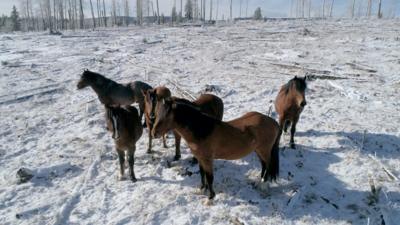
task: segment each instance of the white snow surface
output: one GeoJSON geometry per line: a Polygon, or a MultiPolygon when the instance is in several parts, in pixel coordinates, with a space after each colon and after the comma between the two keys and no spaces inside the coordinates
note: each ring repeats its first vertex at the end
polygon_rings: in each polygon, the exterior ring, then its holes
{"type": "Polygon", "coordinates": [[[400,176],[400,35],[400,20],[296,20],[267,22],[243,22],[202,27],[136,27],[66,32],[61,36],[51,36],[44,33],[26,33],[0,34],[0,206],[0,224],[261,224],[381,224],[383,219],[386,225],[400,224],[400,176]],[[280,179],[268,187],[259,184],[260,164],[254,153],[240,160],[230,161],[214,160],[214,187],[217,195],[212,206],[203,205],[206,195],[196,193],[200,183],[198,167],[190,164],[191,154],[186,145],[182,144],[182,160],[170,163],[174,154],[174,142],[171,134],[168,139],[168,149],[164,149],[159,139],[153,142],[154,155],[146,154],[148,139],[146,129],[137,144],[135,167],[137,182],[117,181],[118,163],[111,136],[105,129],[104,110],[92,89],[76,90],[76,84],[84,68],[99,72],[119,82],[144,81],[154,86],[165,85],[176,95],[181,95],[172,82],[197,97],[207,85],[215,85],[221,89],[214,93],[223,99],[225,106],[224,121],[236,118],[249,111],[267,112],[280,87],[295,75],[313,74],[322,77],[333,76],[347,79],[316,79],[308,82],[307,105],[301,116],[295,137],[297,149],[288,149],[289,135],[283,135],[280,146],[280,179]],[[32,170],[35,177],[27,183],[17,184],[16,172],[22,167],[32,170]],[[371,192],[371,180],[377,190],[375,201],[371,192]]]}

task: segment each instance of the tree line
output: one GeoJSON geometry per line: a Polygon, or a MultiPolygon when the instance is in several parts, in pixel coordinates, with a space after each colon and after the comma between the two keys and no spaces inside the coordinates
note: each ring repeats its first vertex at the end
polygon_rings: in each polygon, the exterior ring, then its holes
{"type": "MultiPolygon", "coordinates": [[[[33,31],[48,30],[52,32],[69,29],[84,29],[100,27],[121,26],[126,26],[133,24],[155,23],[160,24],[168,22],[171,23],[178,23],[190,21],[199,21],[206,22],[218,18],[219,14],[221,0],[173,0],[173,3],[170,15],[166,16],[160,12],[159,1],[165,0],[19,0],[18,10],[15,5],[12,9],[10,16],[3,15],[0,19],[0,30],[14,30],[33,31]]],[[[291,0],[289,16],[298,18],[315,17],[332,17],[335,4],[335,0],[291,0]]],[[[371,17],[374,13],[372,9],[377,9],[376,15],[380,18],[383,16],[382,11],[382,1],[389,1],[387,0],[348,0],[350,17],[363,16],[371,17]],[[365,15],[362,15],[361,10],[366,8],[365,15]]],[[[222,19],[233,20],[233,2],[238,3],[239,7],[239,18],[247,18],[262,19],[262,12],[259,6],[249,18],[248,13],[248,8],[249,0],[223,0],[228,2],[229,17],[222,16],[222,19]]]]}

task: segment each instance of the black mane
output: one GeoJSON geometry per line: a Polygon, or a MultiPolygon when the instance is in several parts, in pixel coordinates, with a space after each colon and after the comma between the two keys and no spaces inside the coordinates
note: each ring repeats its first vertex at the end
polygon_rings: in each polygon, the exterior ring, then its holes
{"type": "Polygon", "coordinates": [[[94,82],[102,84],[102,85],[111,83],[116,84],[116,82],[98,73],[87,70],[85,70],[82,75],[83,78],[88,80],[92,82],[94,82]]]}
{"type": "Polygon", "coordinates": [[[286,84],[283,87],[284,92],[285,90],[285,94],[288,94],[291,87],[294,85],[297,91],[302,92],[304,92],[307,87],[307,85],[305,79],[306,78],[298,78],[297,76],[292,79],[286,84]]]}
{"type": "Polygon", "coordinates": [[[176,106],[174,109],[175,119],[178,124],[189,129],[193,134],[194,137],[199,140],[205,139],[207,137],[212,133],[214,129],[216,124],[221,122],[205,114],[198,110],[194,104],[188,101],[183,101],[179,100],[174,102],[176,106]]]}

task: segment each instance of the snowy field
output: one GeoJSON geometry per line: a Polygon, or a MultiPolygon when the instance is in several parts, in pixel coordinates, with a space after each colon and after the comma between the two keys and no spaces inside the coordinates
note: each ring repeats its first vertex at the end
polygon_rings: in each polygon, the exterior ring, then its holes
{"type": "Polygon", "coordinates": [[[298,21],[242,22],[231,25],[221,25],[206,27],[134,27],[109,30],[65,32],[63,36],[50,36],[44,33],[0,34],[0,224],[259,224],[379,224],[394,225],[400,222],[400,91],[400,20],[366,20],[298,21]],[[147,129],[137,144],[135,169],[138,182],[117,181],[118,163],[111,136],[105,129],[104,110],[91,89],[76,91],[76,83],[84,68],[99,72],[119,82],[142,80],[154,86],[165,84],[179,97],[183,94],[197,96],[209,85],[217,87],[214,93],[223,99],[225,106],[224,120],[230,120],[248,111],[267,112],[280,86],[296,75],[308,74],[316,78],[308,83],[307,105],[301,116],[295,138],[298,145],[296,150],[288,148],[289,136],[285,134],[281,140],[280,179],[268,189],[258,184],[261,167],[255,153],[236,161],[215,161],[215,177],[214,186],[217,196],[212,206],[203,205],[206,196],[197,193],[200,182],[198,167],[190,164],[191,155],[186,145],[182,146],[182,160],[170,163],[175,152],[172,134],[168,140],[169,149],[163,149],[160,139],[153,142],[155,154],[147,155],[147,129]],[[17,184],[16,172],[22,167],[32,170],[34,177],[26,183],[17,184]]]}

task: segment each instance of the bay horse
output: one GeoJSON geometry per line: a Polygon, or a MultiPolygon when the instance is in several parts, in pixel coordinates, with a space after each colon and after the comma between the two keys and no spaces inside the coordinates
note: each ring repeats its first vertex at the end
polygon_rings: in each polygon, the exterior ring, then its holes
{"type": "MultiPolygon", "coordinates": [[[[142,94],[144,97],[144,110],[145,120],[147,128],[149,128],[149,142],[148,146],[147,153],[151,153],[152,143],[152,139],[151,130],[153,126],[154,118],[154,114],[153,105],[159,100],[166,98],[171,97],[171,93],[169,89],[164,86],[160,86],[153,89],[143,90],[142,89],[142,94]]],[[[163,143],[163,147],[167,149],[165,133],[162,135],[163,143]]],[[[176,152],[175,158],[180,157],[180,153],[176,152]]]]}
{"type": "Polygon", "coordinates": [[[279,124],[282,130],[286,133],[289,126],[291,125],[290,144],[291,148],[295,149],[294,135],[296,131],[296,126],[298,122],[301,113],[306,105],[305,91],[307,87],[306,77],[303,78],[295,76],[294,78],[289,81],[289,82],[282,86],[276,98],[275,103],[275,107],[277,112],[279,116],[279,124]]]}
{"type": "MultiPolygon", "coordinates": [[[[219,120],[222,120],[223,116],[224,107],[222,99],[214,95],[210,94],[201,94],[196,100],[192,102],[188,100],[182,98],[172,97],[174,99],[184,102],[189,105],[198,109],[204,113],[219,120]]],[[[155,120],[155,107],[158,102],[171,97],[171,93],[169,89],[163,86],[150,90],[144,91],[143,94],[145,97],[145,109],[146,121],[151,130],[154,124],[155,120]]],[[[181,157],[180,145],[181,141],[181,137],[177,131],[173,131],[175,139],[175,155],[174,160],[179,160],[181,157]]],[[[197,162],[196,158],[193,158],[192,162],[195,163],[197,162]]],[[[151,133],[149,133],[149,139],[151,139],[151,133]]],[[[151,144],[149,144],[149,149],[151,149],[151,144]]]]}
{"type": "Polygon", "coordinates": [[[121,181],[124,177],[125,163],[125,155],[127,151],[130,175],[131,182],[136,182],[137,180],[135,176],[134,169],[134,155],[136,148],[136,143],[141,136],[143,131],[143,127],[140,121],[139,115],[137,110],[134,106],[114,107],[105,106],[106,111],[105,116],[106,120],[107,128],[112,134],[112,138],[114,139],[115,147],[118,154],[120,169],[119,178],[121,181]]]}
{"type": "Polygon", "coordinates": [[[96,92],[101,103],[107,106],[114,107],[130,105],[133,103],[139,103],[140,114],[139,116],[141,121],[144,111],[144,98],[142,94],[142,90],[147,90],[152,88],[151,86],[143,82],[139,81],[123,84],[118,83],[98,73],[93,72],[88,70],[84,70],[79,81],[77,85],[78,90],[82,89],[89,86],[96,92]]]}
{"type": "Polygon", "coordinates": [[[267,116],[257,112],[250,112],[236,119],[226,122],[218,120],[203,113],[197,108],[178,99],[166,99],[157,103],[155,111],[156,115],[152,135],[157,137],[169,130],[174,129],[184,138],[193,154],[199,162],[200,173],[201,177],[201,185],[200,189],[209,189],[209,200],[215,198],[215,193],[213,189],[213,160],[217,159],[234,160],[242,158],[254,151],[255,151],[261,162],[261,177],[262,181],[271,180],[275,180],[279,172],[279,143],[281,132],[279,125],[275,120],[267,116]]]}

